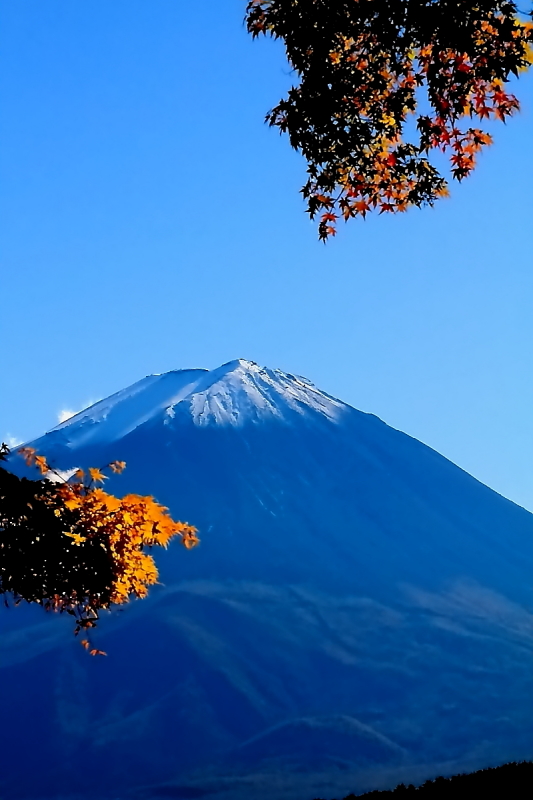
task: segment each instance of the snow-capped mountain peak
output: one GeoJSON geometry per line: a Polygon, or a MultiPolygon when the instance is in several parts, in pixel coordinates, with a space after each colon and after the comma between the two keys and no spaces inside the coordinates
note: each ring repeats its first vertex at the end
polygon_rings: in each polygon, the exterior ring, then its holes
{"type": "Polygon", "coordinates": [[[261,367],[254,362],[238,359],[208,373],[205,384],[197,386],[189,396],[190,408],[194,422],[199,425],[218,424],[239,426],[248,422],[274,417],[280,419],[286,419],[293,412],[305,415],[319,413],[333,420],[337,419],[345,405],[318,390],[311,384],[296,376],[278,370],[261,367]]]}
{"type": "MultiPolygon", "coordinates": [[[[342,797],[369,789],[368,780],[417,782],[448,769],[458,773],[480,766],[531,758],[531,716],[524,703],[531,691],[533,516],[496,494],[427,446],[378,420],[324,394],[303,378],[238,359],[214,369],[180,370],[149,376],[80,413],[32,443],[57,471],[105,464],[119,459],[128,463],[124,475],[110,474],[106,490],[121,497],[131,493],[154,496],[175,518],[196,525],[202,544],[189,554],[174,546],[155,554],[161,581],[144,601],[126,606],[100,625],[95,634],[110,658],[90,665],[58,620],[33,617],[21,628],[20,615],[41,610],[23,607],[3,614],[0,665],[4,685],[1,795],[10,796],[63,798],[78,774],[65,754],[80,752],[100,766],[82,797],[100,797],[103,785],[115,796],[157,798],[171,794],[237,800],[276,798],[298,800],[306,796],[342,797]],[[40,745],[31,756],[38,766],[30,771],[20,747],[29,727],[40,745]],[[71,692],[81,675],[84,692],[71,692]],[[193,754],[183,741],[199,742],[193,754]]],[[[18,473],[37,477],[14,452],[10,464],[18,473]]]]}
{"type": "Polygon", "coordinates": [[[55,427],[48,435],[59,435],[65,443],[75,442],[76,446],[116,441],[149,421],[159,419],[168,425],[177,413],[190,416],[196,426],[229,425],[238,427],[250,423],[258,423],[267,419],[289,420],[294,414],[312,416],[318,414],[334,422],[348,406],[320,391],[305,379],[279,370],[262,367],[251,361],[236,359],[212,370],[202,369],[182,369],[149,376],[82,411],[55,427]]]}

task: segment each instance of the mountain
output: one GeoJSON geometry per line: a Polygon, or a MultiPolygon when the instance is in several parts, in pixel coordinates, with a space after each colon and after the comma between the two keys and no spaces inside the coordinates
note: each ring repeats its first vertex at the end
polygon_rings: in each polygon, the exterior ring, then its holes
{"type": "MultiPolygon", "coordinates": [[[[214,370],[179,370],[149,377],[83,411],[31,443],[59,470],[125,460],[128,469],[108,482],[110,492],[152,494],[174,514],[200,528],[201,545],[190,553],[177,546],[155,553],[163,584],[143,600],[102,618],[94,641],[109,657],[91,660],[70,634],[70,621],[27,606],[2,610],[2,699],[0,797],[107,798],[209,797],[215,800],[298,800],[339,796],[532,757],[530,699],[533,686],[533,515],[495,493],[427,446],[317,389],[306,379],[239,359],[214,370]]],[[[10,468],[23,471],[19,458],[10,468]]]]}

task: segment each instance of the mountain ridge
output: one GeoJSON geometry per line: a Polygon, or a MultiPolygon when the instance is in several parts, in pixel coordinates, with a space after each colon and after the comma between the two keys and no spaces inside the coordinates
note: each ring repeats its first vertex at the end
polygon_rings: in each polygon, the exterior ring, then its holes
{"type": "Polygon", "coordinates": [[[334,420],[341,411],[350,407],[318,389],[307,379],[277,370],[263,368],[253,362],[237,358],[213,370],[197,369],[172,370],[165,373],[150,375],[79,412],[51,429],[46,436],[56,436],[60,432],[67,441],[70,435],[78,433],[78,442],[99,441],[112,441],[123,437],[140,425],[160,416],[174,417],[179,407],[186,406],[196,424],[241,425],[252,419],[258,422],[267,415],[284,420],[289,412],[306,413],[317,411],[334,420]],[[102,439],[94,426],[106,420],[106,430],[102,439]]]}
{"type": "Polygon", "coordinates": [[[108,398],[32,443],[56,468],[95,466],[117,459],[128,462],[124,474],[110,477],[107,488],[115,494],[152,494],[178,517],[199,527],[201,544],[190,553],[174,546],[156,555],[162,583],[147,598],[101,620],[96,643],[110,655],[95,664],[69,636],[69,627],[31,607],[4,613],[5,658],[1,658],[3,727],[0,742],[7,769],[0,776],[0,794],[35,799],[43,786],[51,797],[67,797],[76,780],[75,753],[82,752],[100,768],[87,778],[86,797],[102,796],[100,780],[117,796],[134,797],[136,785],[151,786],[143,797],[158,798],[166,785],[193,786],[219,800],[245,800],[252,788],[255,800],[283,800],[300,800],[305,796],[343,796],[386,779],[390,786],[449,772],[526,757],[533,746],[527,703],[533,647],[533,515],[488,488],[425,444],[283,372],[236,360],[216,370],[148,381],[142,404],[137,391],[122,390],[123,406],[108,398]],[[16,746],[30,728],[41,744],[31,774],[16,746]],[[272,402],[280,403],[281,417],[271,412],[272,402]]]}

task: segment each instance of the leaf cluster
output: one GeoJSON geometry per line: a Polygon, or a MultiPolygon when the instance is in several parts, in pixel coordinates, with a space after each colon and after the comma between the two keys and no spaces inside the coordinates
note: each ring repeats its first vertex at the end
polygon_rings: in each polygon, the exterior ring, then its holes
{"type": "Polygon", "coordinates": [[[402,212],[411,206],[433,205],[436,199],[448,194],[447,182],[427,157],[436,148],[450,155],[452,177],[460,181],[473,170],[477,152],[492,139],[480,128],[461,124],[464,119],[505,119],[519,108],[518,99],[504,89],[511,75],[527,69],[532,62],[533,23],[520,21],[515,3],[507,0],[293,0],[249,0],[245,24],[254,38],[261,34],[284,39],[287,57],[299,81],[266,117],[269,124],[288,134],[292,146],[303,154],[308,163],[308,179],[302,190],[311,219],[320,214],[319,236],[322,241],[335,234],[337,218],[364,217],[369,211],[402,212]],[[406,141],[405,130],[409,117],[417,123],[414,141],[406,141]],[[429,113],[420,113],[420,100],[424,93],[429,113]]]}
{"type": "MultiPolygon", "coordinates": [[[[158,573],[153,557],[145,550],[155,545],[166,546],[177,536],[187,549],[198,544],[196,529],[188,524],[172,520],[167,510],[152,498],[131,494],[120,499],[100,488],[107,477],[102,469],[79,470],[68,480],[50,468],[46,460],[31,448],[22,448],[20,452],[29,466],[35,466],[42,476],[36,480],[21,478],[0,467],[0,594],[12,596],[16,604],[23,600],[40,604],[47,610],[69,613],[76,618],[76,633],[94,627],[100,610],[126,603],[133,597],[145,598],[149,586],[157,583],[158,573]]],[[[125,462],[116,461],[107,466],[115,473],[123,472],[125,462]]],[[[2,445],[0,459],[4,459],[10,450],[2,445]]],[[[89,639],[82,642],[94,655],[100,652],[90,648],[89,639]]]]}

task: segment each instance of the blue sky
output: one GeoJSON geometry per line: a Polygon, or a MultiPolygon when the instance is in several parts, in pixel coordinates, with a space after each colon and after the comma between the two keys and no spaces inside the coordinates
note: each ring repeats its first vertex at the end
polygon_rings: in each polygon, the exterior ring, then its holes
{"type": "Polygon", "coordinates": [[[282,136],[263,125],[264,116],[292,83],[280,43],[251,41],[242,25],[245,1],[180,3],[175,0],[5,0],[0,7],[0,328],[0,436],[27,440],[54,426],[62,409],[76,410],[150,373],[185,367],[214,367],[238,356],[307,376],[322,389],[422,440],[504,495],[533,510],[533,316],[532,209],[533,74],[523,77],[515,88],[523,104],[520,116],[492,128],[496,143],[482,155],[477,172],[433,209],[350,222],[327,246],[319,243],[298,191],[305,179],[305,163],[282,136]]]}

